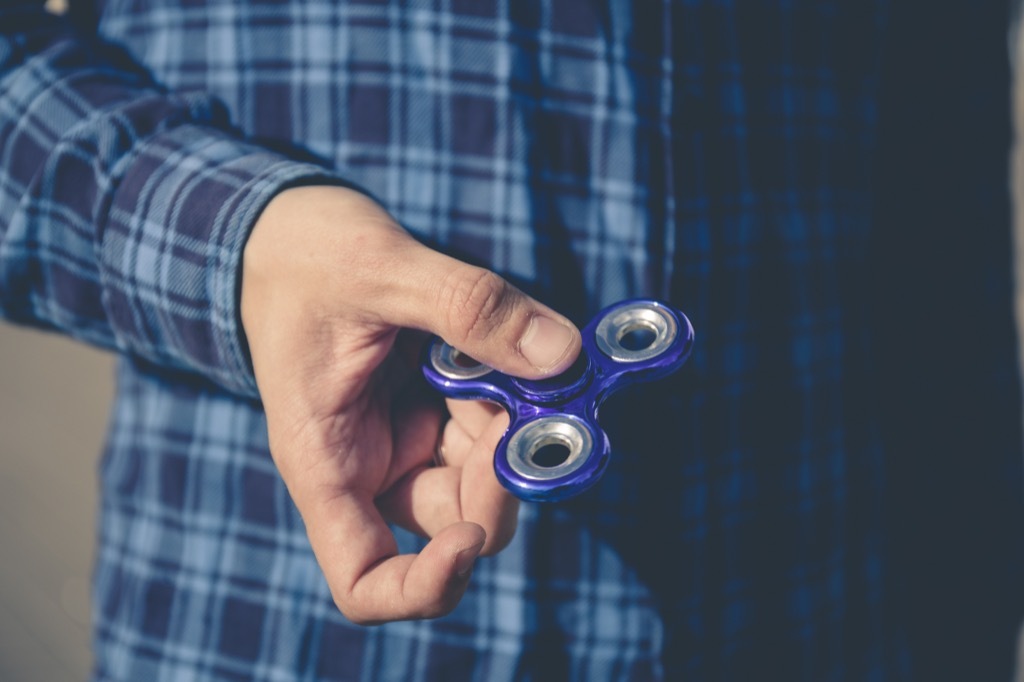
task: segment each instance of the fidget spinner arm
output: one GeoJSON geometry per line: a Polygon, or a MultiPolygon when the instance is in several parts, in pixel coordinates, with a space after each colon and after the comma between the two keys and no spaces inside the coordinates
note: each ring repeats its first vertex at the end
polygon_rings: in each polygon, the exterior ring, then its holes
{"type": "Polygon", "coordinates": [[[448,398],[492,400],[501,404],[510,414],[510,424],[495,453],[495,472],[502,485],[524,500],[557,501],[577,495],[597,482],[607,465],[611,446],[598,420],[599,407],[610,394],[626,385],[660,378],[679,369],[690,353],[695,335],[685,314],[663,303],[645,298],[617,303],[605,309],[582,330],[583,348],[574,366],[558,376],[542,380],[526,380],[506,375],[473,360],[437,337],[427,345],[422,368],[428,382],[448,398]]]}

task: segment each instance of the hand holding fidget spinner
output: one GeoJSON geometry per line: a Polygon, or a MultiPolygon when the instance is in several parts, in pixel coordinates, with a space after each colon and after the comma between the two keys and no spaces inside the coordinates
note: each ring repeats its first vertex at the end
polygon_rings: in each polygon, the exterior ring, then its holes
{"type": "Polygon", "coordinates": [[[582,352],[574,365],[558,376],[541,380],[527,380],[506,375],[475,361],[437,337],[427,345],[422,368],[427,381],[447,397],[461,399],[480,399],[498,402],[510,413],[510,424],[495,453],[495,471],[500,482],[522,500],[559,501],[583,492],[597,481],[608,464],[610,444],[598,421],[598,410],[608,395],[625,386],[662,377],[679,369],[690,353],[695,335],[686,315],[660,301],[638,299],[620,302],[602,310],[582,331],[582,352]]]}

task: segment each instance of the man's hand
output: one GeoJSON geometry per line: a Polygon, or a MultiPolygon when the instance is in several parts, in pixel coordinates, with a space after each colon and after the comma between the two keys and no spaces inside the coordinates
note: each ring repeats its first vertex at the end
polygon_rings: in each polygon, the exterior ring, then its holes
{"type": "Polygon", "coordinates": [[[514,535],[518,502],[501,487],[493,474],[492,455],[508,419],[502,410],[482,403],[450,402],[451,421],[442,425],[442,407],[423,394],[407,329],[433,331],[461,351],[504,372],[529,379],[559,374],[575,360],[581,345],[579,332],[568,320],[530,298],[494,274],[426,248],[401,229],[381,207],[361,193],[344,188],[319,186],[288,189],[273,199],[260,216],[244,251],[241,313],[266,414],[272,455],[304,520],[315,553],[339,608],[351,620],[362,623],[440,616],[452,610],[465,591],[475,557],[504,548],[514,535]],[[401,555],[384,518],[432,539],[419,555],[401,555]],[[430,466],[438,443],[443,447],[446,467],[430,466]]]}

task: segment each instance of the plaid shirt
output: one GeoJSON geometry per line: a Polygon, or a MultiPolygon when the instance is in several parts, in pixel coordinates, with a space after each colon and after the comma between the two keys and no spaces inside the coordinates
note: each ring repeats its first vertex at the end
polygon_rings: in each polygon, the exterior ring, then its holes
{"type": "MultiPolygon", "coordinates": [[[[1004,3],[927,3],[927,11],[884,0],[467,1],[380,2],[108,0],[58,21],[32,2],[6,2],[0,10],[0,311],[11,321],[50,328],[121,353],[118,395],[101,472],[102,505],[94,590],[95,680],[777,680],[1007,679],[1022,601],[1019,402],[1010,303],[1005,156],[1008,139],[1004,3]],[[356,628],[337,612],[309,548],[304,527],[268,455],[265,423],[238,323],[239,262],[246,235],[262,206],[286,185],[342,181],[358,184],[425,241],[503,274],[583,323],[601,306],[633,294],[669,298],[692,316],[700,341],[685,372],[608,404],[602,415],[617,452],[597,488],[564,505],[524,505],[518,537],[500,556],[479,561],[468,593],[453,615],[434,621],[356,628]]],[[[402,532],[402,548],[412,552],[423,542],[402,532]]]]}

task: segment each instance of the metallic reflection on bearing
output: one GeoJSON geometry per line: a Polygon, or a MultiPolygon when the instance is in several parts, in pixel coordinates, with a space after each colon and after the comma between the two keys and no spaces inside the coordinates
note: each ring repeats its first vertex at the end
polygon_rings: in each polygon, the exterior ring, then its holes
{"type": "Polygon", "coordinates": [[[443,341],[438,340],[433,345],[430,352],[430,360],[435,370],[444,377],[455,380],[467,380],[479,378],[493,371],[490,367],[479,362],[443,341]]]}
{"type": "Polygon", "coordinates": [[[549,480],[564,477],[580,468],[592,454],[594,443],[593,435],[579,419],[565,415],[543,417],[526,423],[509,440],[507,450],[507,461],[512,470],[525,478],[536,480],[549,480]]]}
{"type": "Polygon", "coordinates": [[[629,363],[650,360],[662,354],[672,346],[678,334],[678,325],[670,313],[660,306],[642,302],[637,302],[616,308],[608,313],[598,324],[595,331],[595,339],[599,348],[605,355],[618,362],[629,363]]]}

